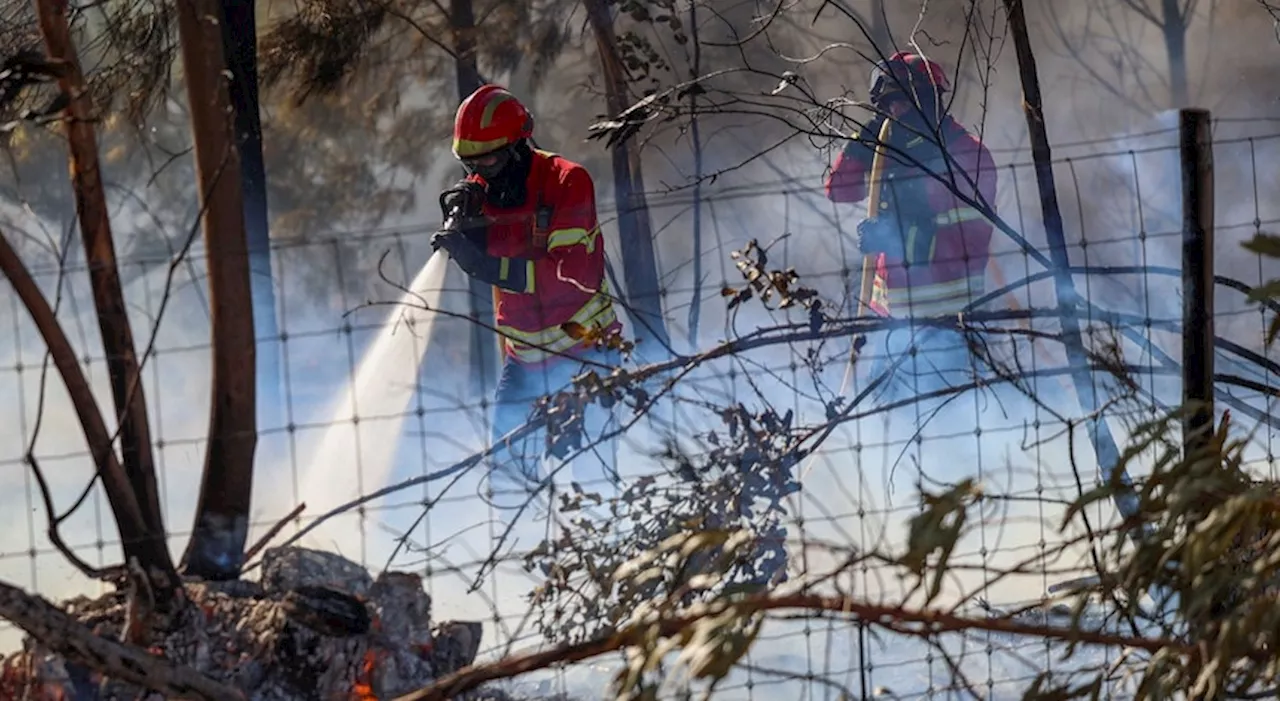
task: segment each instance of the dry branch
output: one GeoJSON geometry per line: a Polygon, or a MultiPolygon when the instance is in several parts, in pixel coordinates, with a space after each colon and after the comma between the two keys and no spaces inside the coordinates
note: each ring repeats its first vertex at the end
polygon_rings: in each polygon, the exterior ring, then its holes
{"type": "MultiPolygon", "coordinates": [[[[146,532],[146,523],[128,478],[113,449],[112,440],[88,381],[80,366],[74,349],[59,323],[51,306],[40,290],[30,272],[4,235],[0,232],[0,271],[8,278],[39,332],[62,379],[84,435],[97,472],[100,476],[120,532],[126,543],[146,532]]],[[[57,515],[51,512],[48,516],[51,531],[57,527],[57,515]]],[[[62,540],[51,532],[51,541],[58,544],[62,540]]]]}
{"type": "Polygon", "coordinates": [[[148,688],[171,698],[198,699],[206,701],[244,701],[244,696],[240,692],[205,676],[189,668],[149,654],[145,650],[100,637],[42,598],[0,582],[0,617],[13,622],[50,650],[107,676],[148,688]]]}
{"type": "MultiPolygon", "coordinates": [[[[126,556],[136,556],[148,571],[155,572],[157,588],[163,598],[177,579],[167,548],[139,364],[121,283],[101,173],[89,90],[80,68],[69,25],[67,0],[35,0],[36,15],[49,59],[65,67],[58,75],[58,86],[68,98],[64,123],[69,152],[70,174],[98,323],[115,404],[121,443],[120,462],[132,490],[144,527],[139,531],[125,532],[133,523],[120,522],[126,556]]],[[[115,493],[113,501],[123,495],[115,493]]]]}
{"type": "Polygon", "coordinates": [[[419,691],[399,697],[396,701],[445,701],[488,682],[505,679],[557,665],[574,663],[626,648],[650,644],[656,639],[653,633],[655,626],[659,637],[670,637],[702,620],[733,609],[744,617],[773,610],[795,609],[844,615],[899,632],[916,633],[922,635],[962,631],[987,631],[1067,642],[1144,650],[1150,652],[1170,651],[1180,655],[1194,654],[1194,649],[1170,640],[1124,636],[1086,630],[1023,623],[1009,619],[965,617],[938,610],[914,610],[891,606],[860,603],[846,597],[798,593],[785,596],[756,596],[734,603],[713,603],[681,616],[630,625],[608,636],[580,643],[557,646],[548,650],[509,657],[489,664],[474,665],[450,675],[419,691]]]}

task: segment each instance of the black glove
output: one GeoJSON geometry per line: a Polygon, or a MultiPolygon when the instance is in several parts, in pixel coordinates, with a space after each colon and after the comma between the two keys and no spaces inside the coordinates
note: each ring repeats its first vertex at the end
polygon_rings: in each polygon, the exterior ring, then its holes
{"type": "Polygon", "coordinates": [[[436,232],[430,240],[433,251],[445,250],[455,260],[473,259],[476,254],[484,255],[482,251],[472,242],[467,237],[461,230],[455,227],[451,227],[436,232]]]}
{"type": "Polygon", "coordinates": [[[875,255],[883,253],[896,258],[900,258],[902,254],[903,244],[901,233],[890,217],[871,217],[860,222],[856,230],[858,250],[865,255],[875,255]]]}
{"type": "Polygon", "coordinates": [[[443,218],[446,222],[452,217],[465,228],[472,220],[479,219],[482,215],[482,208],[485,201],[485,186],[465,179],[460,181],[452,187],[442,192],[439,199],[443,218]]]}
{"type": "Polygon", "coordinates": [[[433,250],[445,250],[466,274],[489,284],[516,292],[526,292],[528,283],[528,259],[498,257],[489,255],[474,242],[462,231],[454,228],[441,230],[432,236],[431,243],[433,250]]]}

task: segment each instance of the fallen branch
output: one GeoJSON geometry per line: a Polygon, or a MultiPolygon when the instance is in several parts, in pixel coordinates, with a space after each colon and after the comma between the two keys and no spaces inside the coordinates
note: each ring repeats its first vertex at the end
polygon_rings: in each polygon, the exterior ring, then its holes
{"type": "Polygon", "coordinates": [[[214,680],[190,668],[150,654],[142,649],[100,637],[43,598],[30,594],[0,581],[0,617],[11,621],[51,651],[109,677],[147,688],[170,698],[198,699],[202,701],[244,701],[244,695],[234,688],[214,680]]]}
{"type": "Polygon", "coordinates": [[[894,631],[926,635],[962,631],[989,631],[1065,642],[1144,650],[1153,653],[1167,649],[1183,655],[1195,654],[1193,648],[1172,640],[1116,635],[1093,631],[1024,623],[1009,619],[964,617],[940,610],[914,610],[891,606],[860,603],[845,597],[798,593],[792,595],[773,597],[761,595],[734,602],[716,602],[676,617],[630,625],[608,636],[574,644],[560,645],[547,650],[512,656],[490,663],[471,666],[449,675],[418,691],[399,697],[394,701],[446,701],[488,682],[506,679],[553,666],[578,662],[622,649],[653,643],[655,627],[658,637],[670,637],[701,620],[713,617],[729,609],[735,609],[744,616],[780,609],[800,609],[846,615],[872,625],[878,625],[894,631]]]}

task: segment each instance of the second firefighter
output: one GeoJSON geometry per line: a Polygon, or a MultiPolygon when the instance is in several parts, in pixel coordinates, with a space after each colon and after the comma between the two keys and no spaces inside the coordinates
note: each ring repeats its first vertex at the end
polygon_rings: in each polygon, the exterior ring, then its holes
{"type": "MultiPolygon", "coordinates": [[[[995,207],[997,174],[992,157],[982,142],[947,113],[948,79],[939,64],[914,53],[898,52],[876,67],[871,75],[870,100],[877,113],[850,142],[836,161],[826,182],[826,194],[831,201],[854,203],[867,198],[869,174],[884,120],[891,120],[887,143],[883,145],[885,162],[880,206],[858,225],[858,246],[863,254],[874,257],[878,282],[883,285],[888,314],[896,318],[955,317],[983,293],[993,226],[971,202],[995,207]]],[[[972,376],[969,348],[963,335],[933,325],[896,330],[867,350],[880,368],[888,365],[915,346],[915,352],[899,366],[891,392],[916,394],[962,383],[972,376]]]]}

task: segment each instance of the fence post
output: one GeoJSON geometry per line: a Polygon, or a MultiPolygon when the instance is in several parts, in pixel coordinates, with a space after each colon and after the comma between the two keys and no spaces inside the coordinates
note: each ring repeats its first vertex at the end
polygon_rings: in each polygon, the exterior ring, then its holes
{"type": "Polygon", "coordinates": [[[1188,108],[1180,110],[1180,149],[1183,219],[1182,234],[1183,319],[1182,350],[1184,418],[1183,423],[1184,457],[1191,457],[1213,432],[1214,354],[1214,171],[1210,112],[1204,109],[1188,108]]]}

